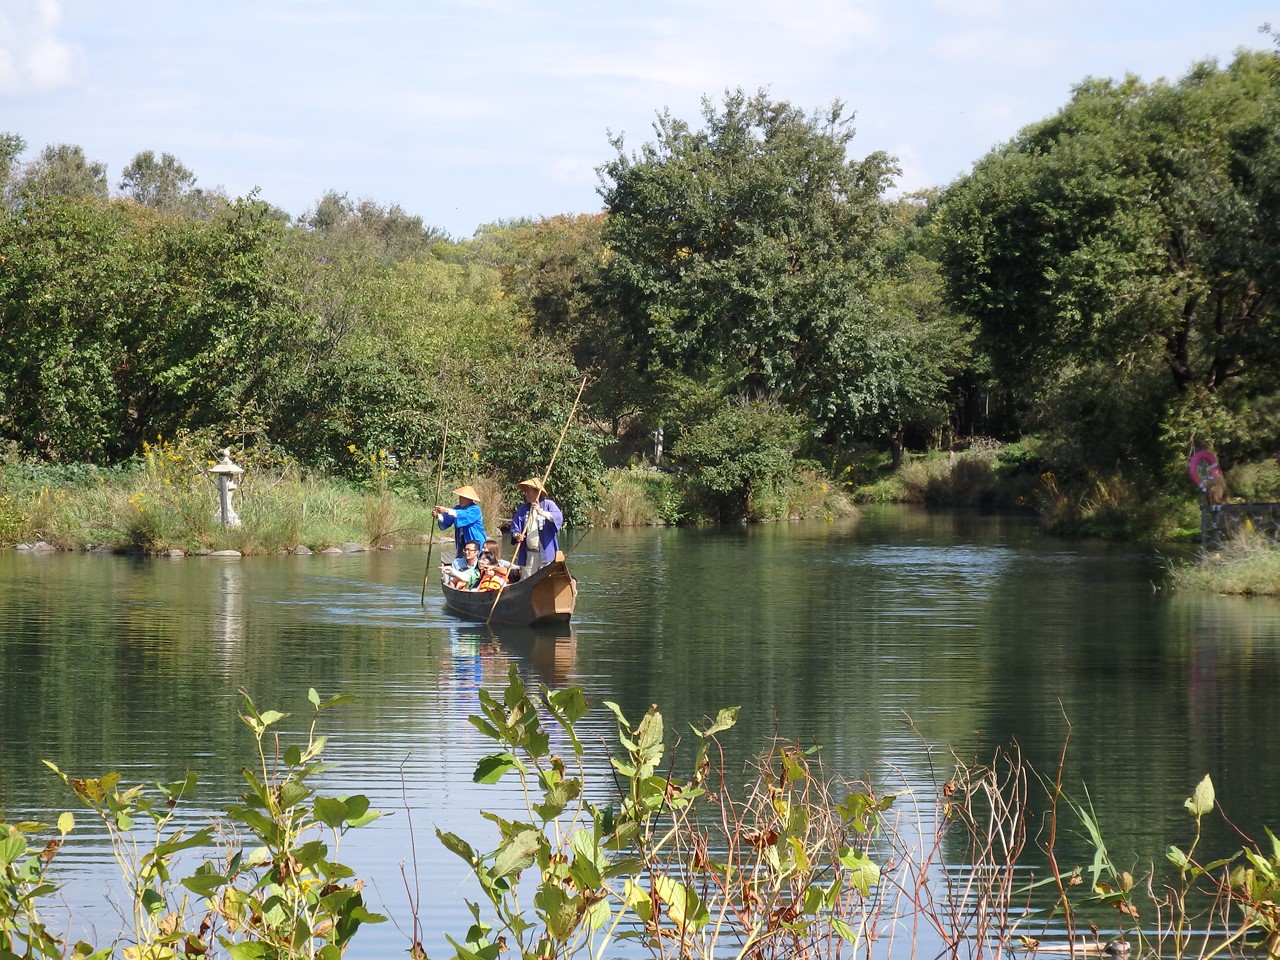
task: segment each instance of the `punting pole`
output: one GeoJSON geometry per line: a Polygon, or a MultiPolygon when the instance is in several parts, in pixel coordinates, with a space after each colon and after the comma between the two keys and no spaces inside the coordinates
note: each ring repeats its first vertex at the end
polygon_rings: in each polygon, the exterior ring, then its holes
{"type": "MultiPolygon", "coordinates": [[[[434,538],[437,528],[435,515],[433,511],[432,516],[431,532],[429,538],[428,550],[424,575],[420,605],[425,606],[425,597],[431,570],[431,556],[434,543],[434,538]]],[[[442,444],[440,453],[439,466],[435,498],[432,503],[433,508],[439,503],[448,434],[448,423],[447,418],[444,425],[442,444]]]]}
{"type": "MultiPolygon", "coordinates": [[[[546,492],[546,485],[564,439],[573,420],[587,381],[588,375],[584,375],[569,415],[563,427],[552,455],[542,478],[542,491],[546,492]]],[[[504,582],[499,587],[495,595],[486,623],[490,622],[506,583],[504,582]]],[[[533,512],[531,508],[526,515],[525,528],[521,533],[527,532],[533,516],[533,512]]]]}

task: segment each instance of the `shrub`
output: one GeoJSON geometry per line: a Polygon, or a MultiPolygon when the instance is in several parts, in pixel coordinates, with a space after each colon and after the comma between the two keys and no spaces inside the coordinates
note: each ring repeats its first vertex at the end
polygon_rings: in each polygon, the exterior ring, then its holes
{"type": "Polygon", "coordinates": [[[672,457],[682,470],[682,481],[690,499],[691,513],[720,521],[779,518],[786,515],[786,494],[796,470],[795,455],[803,435],[803,420],[773,399],[755,400],[740,398],[723,404],[707,419],[686,430],[672,450],[672,457]]]}

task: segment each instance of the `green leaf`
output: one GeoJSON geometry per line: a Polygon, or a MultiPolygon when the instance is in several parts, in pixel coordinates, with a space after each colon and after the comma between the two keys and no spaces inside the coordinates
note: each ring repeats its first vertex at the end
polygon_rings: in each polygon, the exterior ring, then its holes
{"type": "Polygon", "coordinates": [[[274,710],[263,711],[259,718],[261,723],[264,728],[268,727],[289,716],[289,714],[274,710]]]}
{"type": "Polygon", "coordinates": [[[474,866],[477,862],[478,858],[473,848],[465,840],[450,832],[444,832],[437,828],[436,833],[437,837],[445,848],[453,852],[469,865],[474,866]]]}
{"type": "Polygon", "coordinates": [[[231,960],[275,960],[278,956],[276,949],[265,943],[257,941],[245,941],[228,946],[228,954],[231,960]]]}
{"type": "Polygon", "coordinates": [[[849,872],[848,877],[849,883],[865,896],[869,896],[872,888],[880,881],[880,869],[865,852],[852,848],[844,848],[841,852],[839,859],[849,872]]]}
{"type": "Polygon", "coordinates": [[[859,944],[859,938],[856,932],[844,921],[837,917],[831,917],[831,924],[833,931],[845,942],[855,947],[859,944]]]}
{"type": "Polygon", "coordinates": [[[309,688],[308,693],[308,700],[317,708],[319,708],[321,702],[318,694],[315,688],[309,688]]]}
{"type": "Polygon", "coordinates": [[[704,731],[699,731],[694,727],[695,732],[702,738],[709,738],[720,732],[730,729],[735,725],[740,707],[719,709],[715,721],[704,731]]]}
{"type": "Polygon", "coordinates": [[[215,872],[203,873],[198,872],[182,880],[181,885],[201,897],[211,897],[228,882],[225,877],[215,872]]]}
{"type": "Polygon", "coordinates": [[[301,782],[294,780],[289,780],[281,785],[279,792],[279,800],[282,808],[287,810],[308,799],[311,795],[312,791],[301,782]]]}
{"type": "Polygon", "coordinates": [[[348,814],[348,809],[346,803],[335,797],[318,797],[314,804],[314,811],[316,819],[333,829],[337,829],[342,826],[348,814]]]}
{"type": "Polygon", "coordinates": [[[26,853],[27,847],[25,836],[15,828],[8,826],[8,832],[0,841],[0,866],[11,864],[26,853]]]}
{"type": "Polygon", "coordinates": [[[1166,858],[1172,863],[1180,869],[1186,869],[1189,862],[1187,855],[1178,847],[1174,845],[1170,845],[1166,850],[1166,858]]]}
{"type": "Polygon", "coordinates": [[[148,888],[143,891],[140,898],[140,902],[144,909],[149,915],[154,916],[165,908],[166,904],[164,899],[156,890],[148,888]]]}
{"type": "Polygon", "coordinates": [[[541,835],[536,830],[528,829],[517,833],[499,847],[491,874],[494,879],[505,877],[525,869],[533,863],[542,841],[541,835]]]}
{"type": "Polygon", "coordinates": [[[1191,815],[1198,818],[1212,811],[1215,804],[1215,792],[1210,775],[1206,775],[1196,787],[1194,795],[1186,800],[1184,805],[1191,815]]]}
{"type": "Polygon", "coordinates": [[[664,874],[658,874],[653,881],[654,894],[666,904],[668,914],[676,925],[696,930],[708,923],[711,916],[694,890],[664,874]]]}
{"type": "Polygon", "coordinates": [[[587,714],[588,708],[583,689],[579,687],[572,687],[564,690],[553,692],[548,696],[548,700],[557,713],[561,715],[571,724],[575,723],[587,714]]]}
{"type": "Polygon", "coordinates": [[[483,758],[479,762],[473,775],[473,783],[490,784],[497,783],[506,773],[517,770],[523,770],[523,766],[512,753],[504,753],[483,758]]]}

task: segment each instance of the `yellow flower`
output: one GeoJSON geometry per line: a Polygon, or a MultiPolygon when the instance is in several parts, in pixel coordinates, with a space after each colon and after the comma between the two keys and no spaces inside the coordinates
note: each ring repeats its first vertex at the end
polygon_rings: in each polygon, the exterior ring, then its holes
{"type": "Polygon", "coordinates": [[[352,453],[356,453],[356,446],[353,444],[349,444],[347,449],[352,453]]]}

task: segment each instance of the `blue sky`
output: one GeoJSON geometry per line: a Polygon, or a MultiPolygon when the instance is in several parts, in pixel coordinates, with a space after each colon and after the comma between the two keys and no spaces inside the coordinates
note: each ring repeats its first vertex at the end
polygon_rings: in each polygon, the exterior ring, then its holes
{"type": "Polygon", "coordinates": [[[1226,63],[1239,48],[1270,49],[1272,39],[1257,30],[1266,21],[1280,27],[1280,0],[652,0],[522,0],[0,0],[0,130],[20,134],[28,142],[27,160],[48,143],[78,143],[91,159],[106,163],[113,188],[124,166],[140,150],[172,153],[197,175],[199,185],[241,195],[258,186],[262,197],[297,216],[329,189],[401,207],[459,238],[494,220],[599,210],[595,168],[611,156],[608,133],[623,133],[632,147],[648,139],[657,110],[696,122],[704,94],[718,100],[727,88],[768,89],[774,97],[811,111],[841,98],[856,115],[854,154],[885,150],[900,159],[902,191],[945,184],[1019,129],[1056,111],[1085,76],[1177,79],[1204,57],[1226,63]]]}

